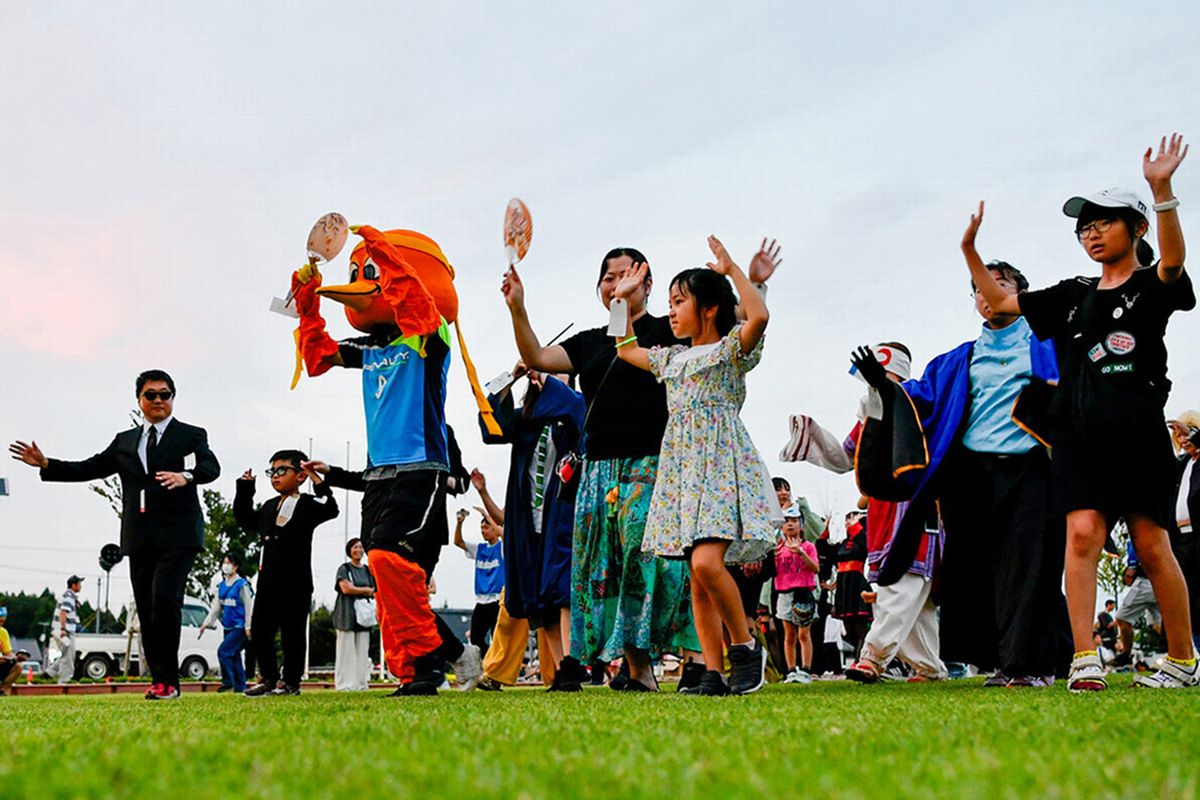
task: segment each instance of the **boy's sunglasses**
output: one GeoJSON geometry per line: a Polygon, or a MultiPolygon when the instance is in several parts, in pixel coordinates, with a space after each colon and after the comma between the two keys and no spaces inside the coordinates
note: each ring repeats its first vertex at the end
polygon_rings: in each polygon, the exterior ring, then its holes
{"type": "Polygon", "coordinates": [[[148,390],[142,393],[142,397],[149,401],[153,402],[157,400],[167,401],[173,397],[173,392],[166,390],[160,391],[148,390]]]}
{"type": "Polygon", "coordinates": [[[280,467],[267,468],[266,473],[268,477],[281,477],[287,474],[289,471],[298,472],[296,468],[289,466],[280,466],[280,467]]]}

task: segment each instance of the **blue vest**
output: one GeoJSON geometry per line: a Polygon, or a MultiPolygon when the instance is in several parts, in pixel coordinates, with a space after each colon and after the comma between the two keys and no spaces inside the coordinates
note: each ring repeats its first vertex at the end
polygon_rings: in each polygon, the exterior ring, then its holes
{"type": "Polygon", "coordinates": [[[504,587],[503,546],[501,540],[493,544],[481,542],[477,545],[475,561],[475,595],[498,595],[504,587]]]}
{"type": "Polygon", "coordinates": [[[221,605],[221,620],[223,628],[229,630],[246,627],[246,610],[241,598],[241,589],[249,582],[243,577],[239,576],[232,584],[227,584],[223,578],[218,585],[218,595],[221,605]]]}

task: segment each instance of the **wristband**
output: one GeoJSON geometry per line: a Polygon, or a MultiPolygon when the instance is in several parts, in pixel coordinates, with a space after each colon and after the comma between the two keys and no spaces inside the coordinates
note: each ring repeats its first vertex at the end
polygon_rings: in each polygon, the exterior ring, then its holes
{"type": "Polygon", "coordinates": [[[1156,203],[1152,206],[1155,212],[1164,212],[1176,209],[1180,204],[1179,198],[1172,198],[1161,203],[1156,203]]]}
{"type": "Polygon", "coordinates": [[[624,346],[637,343],[637,338],[635,334],[622,341],[616,343],[615,348],[619,349],[624,346]]]}
{"type": "Polygon", "coordinates": [[[761,297],[765,300],[767,293],[767,285],[764,281],[760,283],[752,283],[752,285],[759,293],[761,297]]]}

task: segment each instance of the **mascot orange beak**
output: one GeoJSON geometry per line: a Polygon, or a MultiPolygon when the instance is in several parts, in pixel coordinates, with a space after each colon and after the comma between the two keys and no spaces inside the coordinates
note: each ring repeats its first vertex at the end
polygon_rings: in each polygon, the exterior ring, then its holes
{"type": "Polygon", "coordinates": [[[370,306],[374,297],[381,294],[381,287],[377,281],[358,280],[351,283],[340,285],[322,286],[315,291],[317,295],[335,300],[358,312],[363,312],[370,306]]]}

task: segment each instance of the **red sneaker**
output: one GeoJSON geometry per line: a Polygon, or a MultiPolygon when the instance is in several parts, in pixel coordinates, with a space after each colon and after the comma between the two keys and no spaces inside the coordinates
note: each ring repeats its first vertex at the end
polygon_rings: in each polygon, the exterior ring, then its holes
{"type": "Polygon", "coordinates": [[[175,686],[171,686],[163,684],[156,684],[152,689],[156,690],[153,695],[148,699],[157,700],[173,700],[180,698],[180,689],[175,686]]]}
{"type": "Polygon", "coordinates": [[[145,693],[144,698],[148,700],[157,699],[157,695],[161,690],[164,684],[157,683],[153,683],[145,693]]]}
{"type": "Polygon", "coordinates": [[[845,669],[845,674],[847,678],[856,682],[867,684],[872,684],[878,682],[880,678],[880,673],[876,665],[863,659],[860,659],[845,669]]]}

